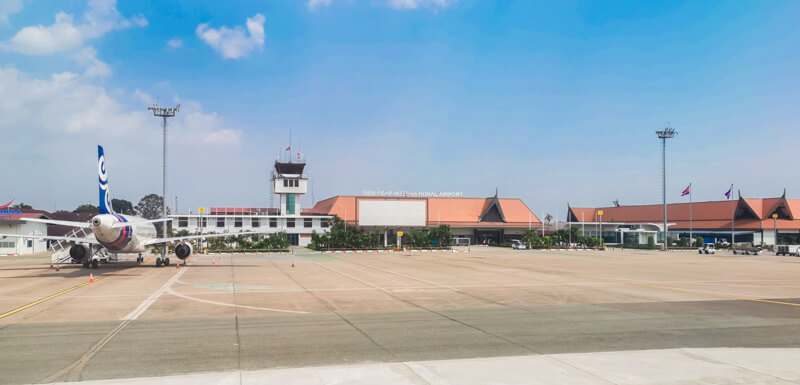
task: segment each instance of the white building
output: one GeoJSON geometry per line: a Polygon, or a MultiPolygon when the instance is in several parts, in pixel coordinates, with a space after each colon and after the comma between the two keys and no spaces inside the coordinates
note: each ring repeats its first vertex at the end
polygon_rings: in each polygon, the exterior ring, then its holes
{"type": "Polygon", "coordinates": [[[186,230],[190,233],[243,232],[262,231],[267,234],[286,233],[288,239],[292,245],[306,246],[310,243],[312,234],[317,233],[328,232],[330,215],[324,215],[302,214],[299,197],[307,192],[308,186],[308,177],[303,173],[306,163],[302,162],[297,163],[276,161],[274,165],[274,172],[271,182],[274,193],[280,196],[280,208],[226,208],[212,207],[207,212],[196,214],[178,214],[169,216],[173,219],[173,228],[177,231],[186,230]]]}
{"type": "MultiPolygon", "coordinates": [[[[47,235],[47,225],[42,223],[28,222],[22,220],[22,218],[48,218],[44,211],[25,209],[4,209],[0,211],[0,233],[6,234],[47,235]]],[[[23,255],[47,251],[48,246],[47,241],[39,239],[29,238],[4,237],[0,236],[0,256],[23,255]]]]}

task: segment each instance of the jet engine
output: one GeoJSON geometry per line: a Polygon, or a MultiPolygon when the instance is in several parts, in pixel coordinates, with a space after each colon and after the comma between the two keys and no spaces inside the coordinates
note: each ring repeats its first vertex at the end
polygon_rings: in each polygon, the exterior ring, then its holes
{"type": "Polygon", "coordinates": [[[91,251],[87,245],[79,244],[75,244],[70,247],[69,252],[71,258],[76,261],[80,262],[86,259],[91,255],[91,251]]]}
{"type": "Polygon", "coordinates": [[[179,259],[184,260],[186,259],[192,254],[193,250],[192,244],[187,242],[183,242],[175,246],[175,254],[179,259]]]}

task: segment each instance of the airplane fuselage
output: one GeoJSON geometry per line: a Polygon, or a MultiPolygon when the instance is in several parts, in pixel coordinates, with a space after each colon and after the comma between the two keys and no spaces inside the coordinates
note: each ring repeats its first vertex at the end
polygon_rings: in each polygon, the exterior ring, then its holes
{"type": "Polygon", "coordinates": [[[146,252],[148,248],[146,242],[157,237],[156,227],[151,223],[141,223],[146,220],[139,217],[116,214],[100,214],[93,217],[91,223],[91,228],[98,243],[99,243],[109,251],[115,253],[139,253],[146,252]]]}

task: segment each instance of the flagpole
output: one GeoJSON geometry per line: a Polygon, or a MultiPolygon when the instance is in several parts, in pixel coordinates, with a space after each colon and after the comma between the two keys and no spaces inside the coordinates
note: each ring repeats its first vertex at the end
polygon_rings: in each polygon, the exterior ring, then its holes
{"type": "MultiPolygon", "coordinates": [[[[733,198],[732,200],[731,198],[732,204],[732,209],[731,240],[731,249],[733,249],[733,246],[735,242],[735,204],[733,198]]],[[[730,191],[730,197],[732,198],[733,194],[732,188],[734,184],[732,184],[729,191],[730,191]]]]}
{"type": "Polygon", "coordinates": [[[689,190],[689,195],[690,199],[689,206],[689,220],[690,230],[689,243],[690,247],[691,247],[693,239],[692,214],[692,197],[693,193],[692,184],[690,181],[689,190]]]}

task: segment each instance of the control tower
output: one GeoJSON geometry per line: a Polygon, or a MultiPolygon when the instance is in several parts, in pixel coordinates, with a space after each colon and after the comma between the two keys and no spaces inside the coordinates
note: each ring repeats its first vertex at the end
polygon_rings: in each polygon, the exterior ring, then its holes
{"type": "Polygon", "coordinates": [[[274,163],[274,171],[272,179],[274,193],[280,195],[280,215],[300,215],[300,195],[307,194],[308,184],[308,177],[302,173],[306,165],[305,161],[296,163],[292,162],[280,162],[279,160],[274,163]]]}

